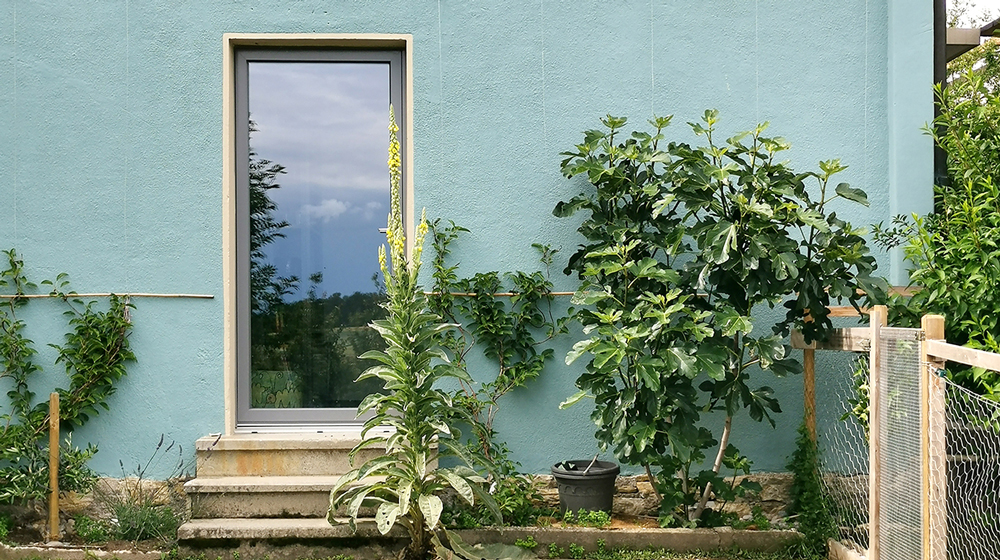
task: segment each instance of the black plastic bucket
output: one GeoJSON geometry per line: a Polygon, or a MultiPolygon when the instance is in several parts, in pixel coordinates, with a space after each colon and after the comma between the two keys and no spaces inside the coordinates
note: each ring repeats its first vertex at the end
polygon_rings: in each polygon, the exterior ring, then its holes
{"type": "Polygon", "coordinates": [[[590,511],[604,511],[610,514],[612,509],[616,478],[621,468],[615,463],[604,461],[594,461],[586,459],[566,461],[554,465],[551,470],[557,484],[559,495],[561,512],[585,510],[590,511]]]}

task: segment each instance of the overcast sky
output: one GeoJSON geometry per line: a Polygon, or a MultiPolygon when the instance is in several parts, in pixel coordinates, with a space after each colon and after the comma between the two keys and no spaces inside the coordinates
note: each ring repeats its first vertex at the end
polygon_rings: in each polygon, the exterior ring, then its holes
{"type": "Polygon", "coordinates": [[[303,298],[309,288],[309,276],[319,271],[324,275],[318,294],[370,292],[375,288],[370,276],[378,271],[377,248],[385,239],[377,228],[385,227],[388,210],[387,125],[389,98],[387,63],[315,62],[311,63],[251,62],[249,69],[249,110],[258,130],[251,137],[251,144],[259,156],[285,166],[287,172],[278,178],[281,187],[268,192],[277,207],[276,218],[290,223],[283,231],[285,238],[277,240],[265,250],[281,276],[299,276],[301,289],[288,300],[303,298]]]}

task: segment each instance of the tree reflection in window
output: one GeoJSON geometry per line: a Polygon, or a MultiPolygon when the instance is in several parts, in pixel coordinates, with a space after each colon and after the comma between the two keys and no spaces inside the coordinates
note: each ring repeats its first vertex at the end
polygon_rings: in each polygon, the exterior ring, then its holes
{"type": "MultiPolygon", "coordinates": [[[[349,295],[322,293],[323,273],[316,272],[309,275],[309,287],[304,297],[295,298],[301,281],[296,275],[281,276],[268,254],[275,241],[286,236],[283,232],[291,224],[275,216],[278,206],[269,193],[281,187],[277,177],[287,172],[284,166],[259,156],[250,143],[249,152],[250,255],[251,351],[251,408],[353,408],[367,395],[379,389],[378,383],[355,384],[354,380],[370,365],[359,360],[358,356],[371,349],[382,348],[381,338],[367,324],[383,316],[384,291],[377,273],[372,274],[373,290],[349,295]]],[[[252,120],[249,128],[251,136],[258,130],[252,120]]]]}

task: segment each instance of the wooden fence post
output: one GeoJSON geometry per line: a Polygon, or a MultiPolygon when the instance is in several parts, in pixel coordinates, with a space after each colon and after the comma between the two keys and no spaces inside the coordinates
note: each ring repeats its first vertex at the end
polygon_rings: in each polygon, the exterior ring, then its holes
{"type": "Polygon", "coordinates": [[[880,560],[880,499],[881,463],[880,450],[881,404],[881,356],[879,340],[881,328],[887,326],[887,306],[874,306],[870,311],[869,385],[869,409],[868,422],[869,456],[869,543],[866,560],[880,560]]]}
{"type": "Polygon", "coordinates": [[[58,497],[59,493],[58,482],[59,450],[59,394],[54,392],[50,394],[49,409],[49,477],[50,485],[49,508],[49,541],[55,541],[59,540],[59,508],[58,497]]]}
{"type": "Polygon", "coordinates": [[[940,315],[925,315],[921,321],[922,333],[920,359],[921,433],[922,503],[922,531],[925,560],[947,560],[947,522],[946,511],[947,487],[945,408],[945,383],[938,373],[944,366],[944,361],[933,357],[928,353],[926,340],[944,340],[944,317],[940,315]]]}
{"type": "Polygon", "coordinates": [[[815,354],[816,350],[813,348],[807,348],[803,350],[803,370],[804,392],[804,419],[813,443],[817,441],[816,422],[815,393],[815,354]]]}

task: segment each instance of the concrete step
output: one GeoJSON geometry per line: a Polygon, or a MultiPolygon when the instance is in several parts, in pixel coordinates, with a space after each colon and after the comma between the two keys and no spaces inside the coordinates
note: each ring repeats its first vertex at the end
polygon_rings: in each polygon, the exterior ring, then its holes
{"type": "MultiPolygon", "coordinates": [[[[178,530],[178,541],[262,540],[295,539],[343,539],[380,537],[374,519],[359,519],[356,532],[352,532],[345,518],[338,518],[339,524],[333,526],[324,519],[311,518],[301,519],[278,518],[274,519],[217,518],[213,519],[193,519],[183,524],[178,530]]],[[[407,534],[402,526],[397,525],[391,529],[387,536],[391,538],[406,538],[407,534]]]]}
{"type": "MultiPolygon", "coordinates": [[[[317,558],[343,554],[361,558],[392,558],[408,541],[405,529],[398,525],[392,528],[386,536],[380,536],[373,520],[361,520],[355,533],[346,524],[332,525],[321,519],[196,519],[182,525],[178,531],[178,546],[183,556],[229,557],[234,551],[245,560],[272,558],[317,558]]],[[[728,527],[709,529],[681,529],[635,528],[603,529],[553,526],[549,527],[500,527],[455,531],[465,543],[512,543],[529,536],[539,544],[536,552],[547,553],[550,543],[564,549],[575,543],[588,551],[622,548],[636,550],[664,548],[680,552],[692,552],[698,550],[725,550],[735,548],[750,551],[775,552],[801,540],[803,535],[795,531],[734,530],[728,527]]]]}
{"type": "MultiPolygon", "coordinates": [[[[200,438],[196,442],[196,460],[197,476],[211,478],[249,476],[337,476],[350,470],[349,453],[360,440],[359,432],[354,431],[319,433],[244,433],[226,436],[212,435],[200,438]]],[[[372,446],[359,453],[355,459],[355,464],[359,464],[384,453],[384,447],[372,446]]],[[[376,436],[373,430],[369,435],[376,436]]]]}
{"type": "Polygon", "coordinates": [[[186,483],[183,488],[190,498],[192,519],[222,518],[325,518],[329,504],[329,493],[340,476],[243,476],[239,477],[199,477],[186,483]]]}
{"type": "Polygon", "coordinates": [[[244,560],[257,560],[307,558],[351,557],[363,559],[396,558],[409,541],[405,529],[400,526],[393,527],[386,536],[380,536],[373,519],[358,520],[357,532],[352,532],[344,518],[341,524],[331,526],[325,519],[194,519],[182,525],[178,530],[178,547],[181,557],[223,558],[238,557],[244,560]]]}

